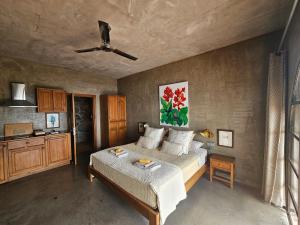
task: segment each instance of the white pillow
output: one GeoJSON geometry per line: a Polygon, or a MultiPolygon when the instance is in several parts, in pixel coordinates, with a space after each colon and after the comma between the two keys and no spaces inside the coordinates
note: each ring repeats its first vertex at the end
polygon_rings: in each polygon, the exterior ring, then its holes
{"type": "Polygon", "coordinates": [[[175,130],[171,128],[169,128],[169,132],[168,141],[174,143],[183,145],[184,150],[184,154],[188,154],[189,146],[193,139],[195,135],[193,131],[183,131],[175,130]]]}
{"type": "Polygon", "coordinates": [[[156,142],[155,141],[153,138],[149,137],[140,136],[140,137],[137,143],[137,146],[139,146],[143,148],[150,149],[154,149],[155,147],[156,142]]]}
{"type": "Polygon", "coordinates": [[[199,141],[195,141],[193,140],[190,145],[189,151],[197,151],[197,149],[199,149],[205,144],[199,141]]]}
{"type": "Polygon", "coordinates": [[[153,128],[149,126],[146,126],[145,134],[144,135],[145,137],[149,137],[153,139],[154,139],[155,143],[154,148],[158,148],[159,145],[162,140],[164,133],[164,128],[153,128]]]}
{"type": "Polygon", "coordinates": [[[166,141],[164,141],[161,149],[162,152],[178,156],[181,156],[184,152],[184,146],[180,144],[173,143],[166,141]]]}

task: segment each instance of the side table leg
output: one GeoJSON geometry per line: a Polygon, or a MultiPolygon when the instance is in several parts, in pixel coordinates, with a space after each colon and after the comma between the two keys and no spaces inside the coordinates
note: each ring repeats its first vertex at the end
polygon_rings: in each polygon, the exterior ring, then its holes
{"type": "Polygon", "coordinates": [[[210,182],[212,182],[212,179],[214,171],[212,166],[210,166],[210,182]]]}
{"type": "Polygon", "coordinates": [[[234,178],[234,171],[233,166],[231,166],[230,177],[230,188],[233,188],[234,178]]]}

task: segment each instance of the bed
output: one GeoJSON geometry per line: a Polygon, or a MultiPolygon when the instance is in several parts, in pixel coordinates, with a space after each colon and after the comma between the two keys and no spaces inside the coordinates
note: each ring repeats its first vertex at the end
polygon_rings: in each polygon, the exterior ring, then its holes
{"type": "Polygon", "coordinates": [[[149,220],[149,225],[157,225],[161,224],[160,212],[158,202],[158,195],[148,183],[143,182],[131,173],[136,173],[136,171],[140,173],[138,168],[135,169],[129,168],[127,174],[123,167],[132,167],[132,161],[140,155],[144,156],[148,158],[158,160],[170,166],[173,166],[180,169],[183,178],[185,191],[189,191],[192,186],[201,178],[206,171],[206,162],[207,152],[204,148],[197,151],[193,151],[186,155],[178,156],[167,154],[160,151],[158,149],[152,150],[145,149],[136,145],[135,143],[120,146],[130,152],[129,157],[119,159],[114,156],[110,156],[109,149],[107,149],[92,154],[90,161],[89,172],[90,182],[95,177],[99,178],[100,180],[108,185],[126,199],[149,220]],[[112,157],[109,163],[107,157],[112,157]]]}

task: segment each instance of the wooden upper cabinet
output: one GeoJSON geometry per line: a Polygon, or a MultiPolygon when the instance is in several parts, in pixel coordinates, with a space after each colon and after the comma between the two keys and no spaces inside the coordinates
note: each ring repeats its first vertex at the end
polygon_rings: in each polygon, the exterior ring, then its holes
{"type": "Polygon", "coordinates": [[[66,93],[62,90],[50,89],[42,88],[38,88],[37,91],[37,96],[38,112],[66,112],[67,109],[66,104],[66,93]]]}
{"type": "Polygon", "coordinates": [[[53,110],[53,94],[52,90],[49,89],[39,88],[37,90],[37,98],[38,108],[38,112],[52,112],[53,110]]]}
{"type": "Polygon", "coordinates": [[[121,121],[125,121],[126,119],[126,96],[118,96],[118,120],[121,121]]]}
{"type": "Polygon", "coordinates": [[[66,95],[64,91],[62,90],[53,90],[53,111],[56,112],[64,112],[68,111],[66,109],[66,95]]]}

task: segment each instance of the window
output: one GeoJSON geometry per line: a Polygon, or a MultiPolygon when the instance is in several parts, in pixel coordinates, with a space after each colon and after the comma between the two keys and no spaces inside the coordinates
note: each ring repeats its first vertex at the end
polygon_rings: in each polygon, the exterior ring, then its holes
{"type": "Polygon", "coordinates": [[[287,212],[290,224],[294,225],[298,224],[298,201],[299,167],[299,155],[300,151],[299,147],[300,135],[300,67],[299,65],[298,74],[293,85],[293,90],[291,99],[288,104],[288,112],[287,116],[288,120],[286,138],[287,142],[286,147],[286,190],[286,198],[287,212]]]}

